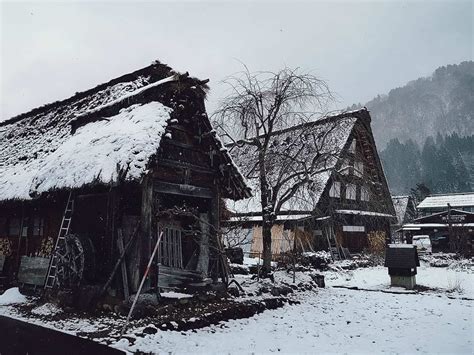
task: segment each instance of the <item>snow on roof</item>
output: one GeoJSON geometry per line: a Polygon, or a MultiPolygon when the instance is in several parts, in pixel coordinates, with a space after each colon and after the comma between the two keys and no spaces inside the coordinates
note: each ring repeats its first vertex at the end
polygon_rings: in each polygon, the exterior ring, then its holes
{"type": "Polygon", "coordinates": [[[141,87],[133,91],[129,92],[124,95],[104,104],[82,113],[78,115],[76,115],[76,119],[80,117],[90,115],[90,114],[99,112],[105,108],[110,107],[127,99],[129,99],[142,93],[148,90],[156,87],[165,83],[178,80],[178,74],[174,74],[166,78],[141,87]]]}
{"type": "MultiPolygon", "coordinates": [[[[109,184],[121,180],[137,180],[144,174],[150,157],[157,152],[162,134],[174,109],[179,106],[175,99],[184,95],[191,100],[204,98],[207,87],[204,82],[191,78],[187,74],[179,75],[166,65],[156,62],[152,65],[112,80],[87,91],[76,94],[70,98],[43,106],[0,123],[0,200],[26,200],[51,189],[74,188],[93,183],[109,184]],[[178,80],[180,85],[161,87],[160,85],[178,80]]],[[[229,197],[241,198],[249,194],[244,182],[227,151],[219,153],[230,169],[229,175],[236,185],[242,188],[245,192],[229,193],[229,197]]],[[[205,112],[199,119],[212,131],[212,126],[205,112]]],[[[221,142],[213,135],[215,144],[219,146],[221,142]]]]}
{"type": "MultiPolygon", "coordinates": [[[[291,198],[283,204],[281,211],[312,211],[317,204],[337,163],[358,118],[357,113],[331,117],[297,126],[277,132],[273,135],[268,154],[273,156],[268,161],[273,165],[285,166],[290,164],[285,159],[292,155],[292,150],[303,149],[299,156],[306,156],[308,162],[316,151],[328,157],[321,165],[319,171],[311,176],[311,182],[301,189],[291,198]]],[[[236,145],[231,148],[231,153],[246,178],[254,194],[251,198],[238,201],[227,201],[227,208],[234,213],[241,214],[252,212],[257,212],[261,210],[258,176],[256,169],[257,154],[254,147],[246,145],[240,147],[236,145]]],[[[280,169],[273,169],[268,166],[270,186],[280,177],[271,171],[280,173],[280,169]]],[[[295,181],[290,179],[283,188],[289,188],[295,181]]]]}
{"type": "Polygon", "coordinates": [[[78,129],[74,135],[64,135],[55,150],[42,155],[36,159],[24,160],[23,164],[8,166],[0,172],[0,199],[4,200],[15,199],[29,199],[30,195],[39,194],[52,189],[75,188],[92,183],[100,183],[109,184],[117,181],[119,172],[123,172],[125,180],[138,179],[145,171],[148,160],[158,149],[171,109],[157,102],[152,102],[142,105],[135,105],[121,110],[119,114],[108,119],[90,123],[78,129]]]}
{"type": "Polygon", "coordinates": [[[392,196],[392,200],[395,210],[398,224],[403,224],[405,215],[410,197],[411,196],[392,196]]]}
{"type": "Polygon", "coordinates": [[[357,210],[344,210],[340,209],[342,210],[335,210],[336,213],[343,214],[362,215],[368,216],[387,217],[393,218],[395,216],[393,216],[389,214],[376,212],[357,210]]]}
{"type": "Polygon", "coordinates": [[[448,203],[453,207],[463,207],[474,206],[474,192],[470,192],[468,193],[451,194],[439,195],[434,195],[426,197],[417,207],[420,209],[429,208],[438,208],[447,207],[448,203]]]}
{"type": "MultiPolygon", "coordinates": [[[[409,228],[447,228],[450,226],[446,223],[407,223],[409,224],[404,224],[402,228],[404,230],[409,230],[409,228]]],[[[456,227],[474,227],[474,223],[452,223],[451,226],[456,227]]]]}
{"type": "Polygon", "coordinates": [[[163,134],[172,110],[157,102],[151,102],[143,105],[134,105],[121,110],[119,114],[104,121],[93,122],[79,128],[75,134],[69,137],[57,150],[46,157],[38,171],[34,174],[30,193],[39,194],[51,190],[65,188],[77,188],[92,183],[110,184],[118,181],[120,172],[126,182],[138,179],[145,173],[149,158],[157,152],[163,134]]]}
{"type": "MultiPolygon", "coordinates": [[[[277,221],[290,221],[306,219],[310,218],[313,216],[310,214],[290,214],[288,215],[278,215],[277,217],[277,221]]],[[[234,216],[229,219],[229,221],[234,222],[261,222],[262,220],[262,216],[234,216]]]]}

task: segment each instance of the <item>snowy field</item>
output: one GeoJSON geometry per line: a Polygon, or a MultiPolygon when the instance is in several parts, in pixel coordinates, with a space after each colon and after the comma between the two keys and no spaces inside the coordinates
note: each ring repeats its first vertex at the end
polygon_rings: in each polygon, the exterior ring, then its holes
{"type": "Polygon", "coordinates": [[[474,332],[473,293],[474,276],[472,272],[430,267],[426,265],[419,268],[417,280],[419,284],[434,289],[416,293],[406,293],[399,289],[390,289],[387,269],[382,267],[363,268],[352,271],[336,272],[326,272],[327,288],[299,295],[300,304],[265,312],[248,319],[233,320],[195,331],[181,332],[166,331],[136,339],[132,346],[125,338],[114,346],[130,352],[139,351],[182,353],[363,353],[421,353],[474,354],[473,339],[474,332]],[[332,286],[355,286],[368,290],[351,290],[332,286]]]}
{"type": "Polygon", "coordinates": [[[430,295],[396,294],[328,288],[314,293],[307,293],[301,299],[301,304],[264,312],[249,319],[234,320],[192,332],[160,332],[137,339],[133,346],[129,346],[127,340],[123,339],[115,346],[128,351],[136,351],[172,353],[268,353],[272,352],[291,353],[425,353],[473,354],[472,338],[473,332],[472,301],[452,300],[444,296],[430,295]]]}
{"type": "MultiPolygon", "coordinates": [[[[185,332],[157,330],[157,334],[135,335],[141,333],[141,329],[129,329],[127,336],[132,342],[124,338],[115,342],[113,346],[131,353],[138,351],[157,353],[230,353],[234,354],[263,353],[404,353],[423,353],[474,354],[473,339],[474,330],[473,297],[474,275],[472,269],[433,268],[425,264],[419,268],[417,283],[426,287],[421,292],[409,293],[400,289],[390,289],[387,271],[384,267],[362,268],[350,271],[325,271],[327,288],[293,295],[301,304],[290,305],[274,310],[270,310],[246,319],[228,321],[204,328],[185,332]],[[339,288],[357,286],[359,290],[339,288]]],[[[123,323],[123,317],[94,320],[63,320],[57,323],[42,324],[70,333],[98,330],[106,331],[108,325],[123,323]]],[[[30,319],[17,313],[10,303],[17,297],[22,302],[26,301],[11,290],[9,301],[0,306],[0,313],[40,324],[42,319],[30,319]]],[[[40,306],[36,313],[41,314],[59,311],[51,306],[40,306]]]]}

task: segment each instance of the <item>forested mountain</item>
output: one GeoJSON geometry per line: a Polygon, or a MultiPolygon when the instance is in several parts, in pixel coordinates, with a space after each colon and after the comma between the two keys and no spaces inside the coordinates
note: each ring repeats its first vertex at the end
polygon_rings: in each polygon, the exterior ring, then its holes
{"type": "Polygon", "coordinates": [[[433,193],[463,192],[472,191],[474,184],[474,136],[461,137],[456,133],[445,136],[438,134],[436,138],[428,137],[421,148],[412,139],[402,142],[396,138],[391,140],[380,155],[392,194],[407,194],[420,183],[424,184],[433,193]]]}
{"type": "MultiPolygon", "coordinates": [[[[471,191],[474,187],[474,61],[467,61],[456,65],[449,65],[438,68],[430,77],[417,79],[402,87],[391,90],[387,95],[380,95],[365,104],[371,113],[373,130],[392,194],[406,194],[418,184],[422,183],[434,193],[443,193],[471,191]]],[[[354,110],[361,104],[349,108],[354,110]]]]}
{"type": "Polygon", "coordinates": [[[371,111],[373,119],[372,125],[379,149],[384,149],[391,139],[397,138],[403,141],[411,139],[420,145],[424,144],[426,138],[430,136],[435,137],[438,133],[447,134],[456,133],[460,136],[470,135],[474,134],[474,62],[470,61],[455,65],[450,65],[438,68],[431,77],[418,79],[409,83],[404,87],[393,89],[385,96],[378,96],[364,105],[371,111]]]}

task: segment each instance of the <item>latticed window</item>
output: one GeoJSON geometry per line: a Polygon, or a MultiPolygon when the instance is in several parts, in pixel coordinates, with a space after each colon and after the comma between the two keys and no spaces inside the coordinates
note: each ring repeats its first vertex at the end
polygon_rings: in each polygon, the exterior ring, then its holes
{"type": "Polygon", "coordinates": [[[344,158],[343,161],[342,165],[341,170],[340,170],[343,175],[348,175],[351,166],[350,161],[348,158],[344,158]]]}
{"type": "Polygon", "coordinates": [[[341,197],[341,183],[336,181],[335,183],[334,181],[330,189],[329,194],[330,197],[339,198],[341,197]]]}
{"type": "Polygon", "coordinates": [[[354,165],[354,175],[360,177],[364,176],[363,175],[364,169],[364,165],[362,161],[356,161],[354,165]]]}
{"type": "Polygon", "coordinates": [[[9,221],[8,235],[11,237],[20,235],[21,222],[20,218],[11,218],[9,221]]]}
{"type": "Polygon", "coordinates": [[[356,185],[354,184],[347,184],[346,189],[346,199],[355,200],[356,200],[356,185]]]}
{"type": "Polygon", "coordinates": [[[160,264],[165,266],[183,269],[182,246],[182,232],[180,229],[168,227],[161,227],[158,232],[158,236],[163,230],[163,235],[160,243],[159,250],[158,259],[160,264]]]}
{"type": "Polygon", "coordinates": [[[351,142],[351,144],[349,148],[349,152],[353,154],[356,152],[356,139],[353,139],[351,142]]]}
{"type": "Polygon", "coordinates": [[[361,189],[361,200],[364,201],[369,201],[370,197],[368,188],[366,186],[362,186],[361,189]]]}
{"type": "Polygon", "coordinates": [[[33,222],[33,236],[43,236],[44,223],[44,219],[40,217],[34,217],[33,222]]]}

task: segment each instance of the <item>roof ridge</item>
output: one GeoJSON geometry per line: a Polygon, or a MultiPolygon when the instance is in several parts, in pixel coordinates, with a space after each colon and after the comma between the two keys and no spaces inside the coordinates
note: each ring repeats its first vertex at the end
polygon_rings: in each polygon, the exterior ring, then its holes
{"type": "MultiPolygon", "coordinates": [[[[342,112],[336,115],[322,117],[316,120],[301,123],[294,126],[289,127],[274,131],[271,136],[274,136],[285,133],[302,128],[307,127],[312,127],[328,123],[329,121],[351,117],[362,118],[366,118],[370,119],[370,115],[367,108],[357,109],[359,110],[348,111],[342,112]],[[362,116],[358,116],[359,113],[362,116]]],[[[228,143],[224,146],[229,147],[233,147],[243,140],[238,140],[235,142],[228,143]]],[[[265,136],[263,133],[262,135],[256,138],[261,138],[265,136]]],[[[248,139],[253,139],[252,137],[248,139]]]]}
{"type": "Polygon", "coordinates": [[[156,69],[160,68],[164,71],[176,73],[172,68],[165,64],[162,64],[157,60],[145,67],[109,80],[109,81],[99,84],[92,88],[83,91],[77,92],[73,95],[64,99],[51,102],[35,108],[23,113],[21,113],[6,120],[0,122],[0,127],[6,126],[20,121],[32,115],[39,114],[48,110],[67,105],[73,102],[86,97],[90,95],[113,85],[115,85],[121,82],[125,82],[127,78],[136,78],[141,75],[147,74],[151,69],[156,68],[156,69]]]}
{"type": "Polygon", "coordinates": [[[426,198],[433,197],[449,196],[458,195],[470,195],[474,194],[474,191],[469,191],[471,192],[463,192],[449,193],[431,194],[426,197],[426,198]]]}

